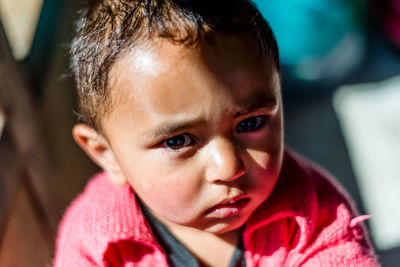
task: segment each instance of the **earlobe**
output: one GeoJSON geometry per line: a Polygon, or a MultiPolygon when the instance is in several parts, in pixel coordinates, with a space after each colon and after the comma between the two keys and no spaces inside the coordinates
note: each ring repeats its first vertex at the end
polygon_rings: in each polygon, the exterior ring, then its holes
{"type": "Polygon", "coordinates": [[[118,185],[125,185],[127,181],[121,170],[112,150],[108,142],[103,135],[99,133],[94,129],[84,124],[78,124],[73,127],[72,134],[74,138],[77,143],[93,161],[107,173],[112,182],[118,185]]]}

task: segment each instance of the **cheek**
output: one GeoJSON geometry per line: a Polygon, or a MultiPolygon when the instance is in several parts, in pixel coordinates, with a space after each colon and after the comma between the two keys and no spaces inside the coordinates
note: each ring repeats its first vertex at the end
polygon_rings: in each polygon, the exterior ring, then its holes
{"type": "Polygon", "coordinates": [[[141,164],[135,164],[135,166],[140,166],[140,168],[130,168],[124,172],[128,176],[128,180],[138,195],[156,214],[165,218],[173,218],[177,220],[183,220],[186,218],[182,218],[183,211],[192,209],[196,205],[201,185],[195,171],[191,168],[173,168],[165,166],[159,162],[155,161],[153,157],[153,164],[150,166],[146,166],[144,162],[141,164]]]}
{"type": "Polygon", "coordinates": [[[137,193],[142,197],[147,199],[151,202],[159,203],[163,204],[167,206],[169,203],[184,203],[190,200],[190,197],[194,190],[192,186],[188,183],[184,183],[177,175],[170,176],[153,174],[152,176],[148,178],[144,177],[138,181],[137,179],[129,180],[131,184],[137,193]]]}
{"type": "Polygon", "coordinates": [[[257,148],[251,149],[247,149],[246,166],[249,172],[254,179],[253,182],[257,184],[261,187],[267,186],[266,177],[269,182],[274,183],[279,175],[280,170],[282,162],[283,151],[283,147],[281,135],[280,130],[276,131],[272,131],[263,139],[264,141],[257,148]]]}
{"type": "Polygon", "coordinates": [[[248,153],[247,164],[247,168],[249,172],[253,177],[257,178],[255,182],[260,183],[258,182],[264,183],[266,177],[268,177],[268,180],[274,180],[279,174],[282,159],[280,151],[275,151],[272,153],[254,150],[248,150],[247,153],[248,153]]]}
{"type": "Polygon", "coordinates": [[[274,169],[276,165],[279,165],[283,152],[282,134],[279,128],[273,128],[273,130],[268,132],[263,136],[258,144],[253,147],[246,149],[247,155],[247,159],[253,168],[265,170],[274,169]]]}
{"type": "Polygon", "coordinates": [[[132,183],[133,188],[143,201],[157,214],[163,216],[164,214],[168,214],[175,215],[176,211],[180,210],[185,209],[185,203],[188,203],[190,200],[189,190],[187,190],[179,184],[171,183],[161,183],[155,185],[151,183],[143,183],[137,184],[132,183]]]}
{"type": "Polygon", "coordinates": [[[250,149],[248,149],[247,152],[249,156],[249,161],[258,168],[263,169],[267,169],[268,165],[270,161],[271,155],[268,153],[267,152],[250,149]]]}

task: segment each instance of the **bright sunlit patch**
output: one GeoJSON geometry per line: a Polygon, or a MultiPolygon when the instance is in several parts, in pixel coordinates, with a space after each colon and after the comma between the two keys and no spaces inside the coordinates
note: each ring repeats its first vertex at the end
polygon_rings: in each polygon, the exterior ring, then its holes
{"type": "Polygon", "coordinates": [[[399,163],[400,155],[400,75],[389,80],[371,84],[364,84],[345,86],[339,89],[334,98],[335,108],[340,120],[349,150],[362,197],[368,213],[372,214],[371,223],[372,234],[378,249],[389,249],[400,245],[400,210],[398,206],[400,202],[400,167],[399,163]]]}
{"type": "Polygon", "coordinates": [[[218,151],[214,151],[213,156],[215,163],[219,166],[223,166],[223,161],[222,157],[220,153],[215,153],[218,151]]]}
{"type": "Polygon", "coordinates": [[[133,65],[136,70],[142,74],[148,75],[152,77],[156,76],[160,69],[160,64],[156,58],[156,57],[153,52],[149,49],[139,49],[134,52],[135,54],[135,59],[133,63],[133,65]]]}
{"type": "Polygon", "coordinates": [[[5,30],[8,39],[11,46],[14,57],[18,60],[23,59],[29,52],[33,39],[43,1],[44,0],[0,0],[0,12],[1,20],[5,30]]]}

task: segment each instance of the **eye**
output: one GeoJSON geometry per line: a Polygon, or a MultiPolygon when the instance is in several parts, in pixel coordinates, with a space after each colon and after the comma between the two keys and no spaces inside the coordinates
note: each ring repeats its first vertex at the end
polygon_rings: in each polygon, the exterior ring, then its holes
{"type": "Polygon", "coordinates": [[[239,122],[236,128],[237,133],[249,132],[254,131],[260,128],[264,123],[267,117],[268,116],[254,116],[256,117],[251,117],[246,119],[239,122]]]}
{"type": "Polygon", "coordinates": [[[162,142],[162,144],[163,146],[173,150],[178,150],[191,145],[194,143],[194,138],[187,134],[181,134],[168,139],[162,142]]]}

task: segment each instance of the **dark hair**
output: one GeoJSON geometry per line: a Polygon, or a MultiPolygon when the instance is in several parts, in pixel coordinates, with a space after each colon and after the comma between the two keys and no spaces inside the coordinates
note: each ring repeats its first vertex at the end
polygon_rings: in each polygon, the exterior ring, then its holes
{"type": "Polygon", "coordinates": [[[132,48],[141,42],[157,37],[165,38],[172,42],[189,46],[197,43],[207,27],[212,31],[237,35],[241,33],[249,33],[258,43],[267,56],[271,57],[278,71],[280,70],[278,48],[271,29],[258,10],[251,1],[243,0],[89,0],[79,13],[76,33],[71,46],[71,70],[75,79],[78,93],[78,113],[82,121],[93,127],[100,129],[100,122],[103,117],[111,108],[111,101],[109,95],[109,74],[119,55],[128,48],[132,48]]]}

